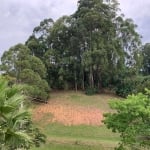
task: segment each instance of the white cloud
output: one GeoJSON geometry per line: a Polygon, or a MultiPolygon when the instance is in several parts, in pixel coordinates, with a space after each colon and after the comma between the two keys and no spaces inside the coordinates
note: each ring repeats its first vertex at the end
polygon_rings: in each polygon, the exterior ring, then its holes
{"type": "Polygon", "coordinates": [[[132,18],[134,20],[135,24],[139,25],[138,26],[137,31],[138,29],[138,32],[143,36],[143,40],[144,44],[146,42],[150,42],[150,32],[149,28],[150,18],[149,7],[150,9],[150,0],[119,0],[120,4],[120,7],[122,11],[125,15],[125,17],[130,18],[132,18]]]}
{"type": "Polygon", "coordinates": [[[0,55],[11,46],[16,44],[20,42],[24,42],[32,32],[33,28],[39,24],[44,18],[51,18],[56,19],[63,15],[69,15],[73,13],[76,9],[77,4],[77,0],[71,0],[73,1],[65,0],[1,0],[0,11],[0,55]]]}
{"type": "MultiPolygon", "coordinates": [[[[39,22],[45,18],[51,18],[56,19],[61,16],[64,15],[69,15],[73,13],[76,9],[77,7],[77,1],[79,0],[1,0],[0,5],[0,55],[5,49],[6,51],[9,47],[14,45],[20,42],[24,42],[32,32],[33,28],[39,24],[39,22]]],[[[150,35],[149,27],[150,19],[150,15],[149,11],[150,5],[150,1],[148,0],[119,0],[122,11],[126,16],[127,17],[133,18],[133,19],[138,26],[138,30],[144,37],[144,41],[148,42],[150,39],[149,35],[150,35]]]]}

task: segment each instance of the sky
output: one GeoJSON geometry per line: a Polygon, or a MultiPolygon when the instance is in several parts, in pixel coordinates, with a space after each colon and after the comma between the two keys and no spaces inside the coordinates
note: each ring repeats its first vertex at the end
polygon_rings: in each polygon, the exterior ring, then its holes
{"type": "MultiPolygon", "coordinates": [[[[3,52],[18,43],[24,43],[27,39],[32,33],[34,27],[38,26],[40,22],[41,21],[46,18],[52,18],[55,20],[62,16],[63,15],[69,15],[73,13],[74,13],[77,8],[77,1],[79,0],[0,0],[0,56],[1,56],[3,52]]],[[[143,40],[142,38],[143,43],[150,42],[150,31],[149,27],[150,19],[150,15],[149,11],[150,5],[150,0],[119,0],[121,11],[123,13],[124,13],[126,18],[131,18],[135,21],[133,22],[138,25],[137,31],[143,36],[143,40]]]]}

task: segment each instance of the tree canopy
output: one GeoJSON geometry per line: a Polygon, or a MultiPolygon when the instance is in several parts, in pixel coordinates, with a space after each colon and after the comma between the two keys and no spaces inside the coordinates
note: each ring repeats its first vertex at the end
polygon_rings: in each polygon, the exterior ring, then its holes
{"type": "Polygon", "coordinates": [[[28,92],[30,97],[43,100],[47,100],[49,90],[49,86],[45,79],[46,79],[46,68],[42,61],[38,57],[31,55],[31,53],[30,49],[26,46],[22,44],[19,44],[15,46],[10,48],[8,51],[5,51],[1,59],[2,64],[1,65],[1,69],[7,76],[7,74],[11,76],[12,77],[16,78],[16,82],[22,84],[20,83],[30,85],[28,86],[30,87],[26,88],[28,92]],[[36,91],[35,89],[36,87],[36,91]]]}
{"type": "Polygon", "coordinates": [[[29,48],[33,51],[35,51],[34,54],[43,60],[44,64],[46,65],[48,76],[48,82],[51,84],[52,88],[56,88],[69,89],[67,88],[76,89],[95,88],[99,89],[99,88],[113,84],[117,77],[119,73],[123,72],[129,69],[138,72],[141,64],[140,58],[141,50],[140,48],[141,44],[140,35],[136,31],[136,27],[137,27],[131,19],[126,19],[118,13],[119,8],[118,6],[118,2],[113,0],[109,1],[89,0],[78,0],[78,7],[75,13],[70,16],[65,16],[61,17],[57,20],[55,22],[51,19],[46,19],[41,22],[40,25],[35,28],[32,35],[26,43],[29,48]],[[37,53],[41,53],[40,57],[37,53]]]}
{"type": "MultiPolygon", "coordinates": [[[[126,18],[120,13],[118,0],[79,0],[77,9],[71,16],[63,16],[55,21],[51,18],[42,20],[39,25],[34,28],[33,32],[24,45],[19,44],[11,48],[3,54],[1,61],[2,61],[1,67],[4,73],[11,76],[16,77],[17,81],[29,84],[38,89],[34,90],[32,87],[32,93],[36,92],[40,88],[39,84],[42,84],[45,93],[43,94],[44,99],[47,97],[48,85],[54,89],[76,89],[74,90],[83,89],[81,90],[90,89],[94,89],[98,92],[101,88],[110,87],[116,89],[117,83],[123,80],[126,76],[128,74],[132,76],[136,75],[143,70],[147,71],[148,67],[147,62],[142,62],[142,57],[148,57],[146,50],[142,53],[141,37],[136,30],[136,26],[132,19],[126,18]],[[143,63],[144,67],[141,67],[143,63]]],[[[40,95],[40,91],[36,93],[40,95]]],[[[38,96],[40,98],[43,96],[38,96]]]]}

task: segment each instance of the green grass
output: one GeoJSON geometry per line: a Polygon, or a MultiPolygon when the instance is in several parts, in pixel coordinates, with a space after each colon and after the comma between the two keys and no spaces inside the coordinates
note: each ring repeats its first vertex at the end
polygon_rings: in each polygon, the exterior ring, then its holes
{"type": "Polygon", "coordinates": [[[86,140],[97,140],[99,141],[100,139],[113,141],[117,141],[118,139],[118,135],[112,134],[113,133],[104,126],[88,126],[84,125],[76,126],[65,126],[61,124],[54,123],[45,126],[43,131],[45,132],[43,133],[50,135],[52,137],[56,137],[56,138],[60,137],[73,139],[86,140]]]}
{"type": "MultiPolygon", "coordinates": [[[[104,150],[102,146],[98,145],[100,146],[89,146],[85,145],[71,144],[62,144],[58,143],[60,144],[56,143],[49,143],[49,144],[41,146],[39,149],[42,150],[104,150]]],[[[33,148],[32,150],[37,150],[37,148],[33,148]]]]}
{"type": "MultiPolygon", "coordinates": [[[[34,148],[31,150],[112,150],[117,144],[119,140],[119,135],[113,133],[104,126],[89,126],[85,125],[71,126],[66,126],[61,124],[55,123],[44,124],[44,123],[47,118],[48,117],[52,117],[51,115],[45,114],[47,115],[43,117],[40,122],[35,122],[38,127],[41,128],[42,132],[47,136],[47,143],[39,148],[34,148]]],[[[76,92],[78,93],[72,92],[58,92],[56,93],[52,93],[51,96],[51,100],[58,100],[62,103],[68,104],[77,105],[88,107],[93,107],[98,108],[103,111],[108,112],[112,111],[109,107],[108,102],[109,104],[110,99],[112,99],[116,98],[115,96],[111,95],[103,94],[91,96],[87,96],[81,92],[76,92]]]]}
{"type": "MultiPolygon", "coordinates": [[[[67,146],[69,150],[77,150],[75,149],[81,150],[88,149],[86,148],[93,150],[97,150],[98,148],[103,150],[104,149],[108,150],[113,148],[117,145],[119,138],[118,134],[115,134],[113,133],[104,126],[88,126],[84,125],[76,126],[65,126],[61,124],[60,124],[55,123],[46,125],[43,129],[41,128],[44,134],[47,136],[47,144],[44,146],[43,145],[43,149],[47,147],[48,148],[51,144],[52,142],[52,147],[54,150],[61,147],[63,148],[59,150],[61,150],[67,146]]],[[[42,149],[42,147],[38,148],[33,149],[35,150],[42,149]]],[[[41,127],[42,126],[41,122],[39,126],[41,127]]]]}
{"type": "Polygon", "coordinates": [[[105,94],[105,93],[93,95],[91,96],[86,95],[82,92],[78,92],[71,91],[67,92],[60,92],[52,93],[51,95],[51,99],[55,99],[59,98],[60,101],[64,103],[68,103],[70,104],[83,106],[90,107],[94,107],[98,108],[103,111],[106,112],[112,112],[112,110],[110,108],[108,103],[113,100],[117,100],[119,97],[113,94],[105,94]]]}

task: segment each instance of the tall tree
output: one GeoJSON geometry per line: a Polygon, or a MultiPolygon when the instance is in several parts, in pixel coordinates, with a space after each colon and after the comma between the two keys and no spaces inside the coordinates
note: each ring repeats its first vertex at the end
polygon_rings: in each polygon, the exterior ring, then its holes
{"type": "Polygon", "coordinates": [[[28,40],[26,44],[31,51],[31,55],[35,56],[41,59],[45,65],[47,69],[47,81],[55,88],[72,88],[76,89],[80,88],[84,89],[88,87],[93,88],[100,88],[104,86],[108,86],[112,84],[116,83],[120,75],[125,73],[128,69],[133,74],[137,74],[141,66],[141,52],[140,50],[141,42],[139,34],[136,31],[136,26],[131,19],[125,19],[123,15],[119,15],[118,11],[119,9],[119,5],[117,0],[78,0],[78,7],[76,12],[70,16],[63,16],[54,22],[52,19],[45,19],[41,21],[40,25],[34,28],[32,36],[28,40]]]}
{"type": "Polygon", "coordinates": [[[40,25],[34,28],[33,31],[32,35],[29,38],[26,42],[27,47],[28,46],[32,53],[32,55],[39,57],[41,59],[43,58],[44,54],[48,49],[48,48],[52,46],[48,44],[48,38],[50,35],[50,31],[53,26],[54,22],[53,19],[49,18],[50,19],[44,19],[44,20],[40,22],[40,25]]]}
{"type": "Polygon", "coordinates": [[[31,55],[31,52],[29,48],[28,47],[21,44],[19,44],[15,46],[10,48],[8,51],[5,51],[1,59],[2,64],[1,65],[1,69],[5,75],[8,75],[16,78],[17,83],[24,83],[30,85],[29,92],[31,97],[40,99],[47,100],[48,96],[49,88],[48,84],[45,79],[46,77],[46,70],[45,66],[42,61],[38,58],[34,56],[31,55]]]}
{"type": "Polygon", "coordinates": [[[143,63],[142,66],[143,64],[142,70],[145,75],[150,75],[150,43],[146,43],[143,47],[142,56],[143,54],[143,63]]]}

